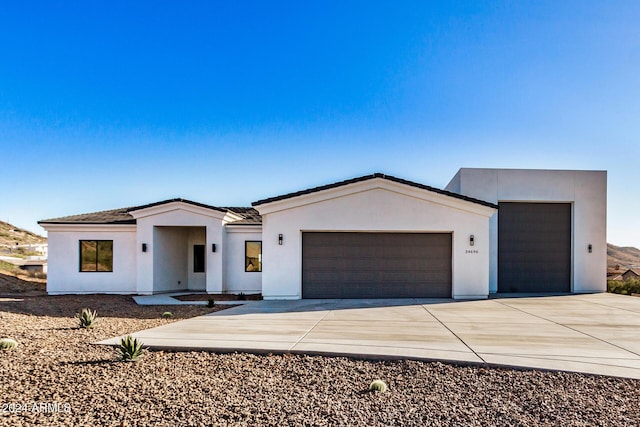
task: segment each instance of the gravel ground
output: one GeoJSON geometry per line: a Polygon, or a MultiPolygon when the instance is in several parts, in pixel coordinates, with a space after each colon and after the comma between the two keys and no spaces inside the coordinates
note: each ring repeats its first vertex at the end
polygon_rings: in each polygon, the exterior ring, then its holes
{"type": "Polygon", "coordinates": [[[94,341],[221,309],[200,306],[142,307],[134,304],[128,296],[82,296],[26,297],[20,301],[0,298],[0,337],[12,337],[20,343],[16,350],[0,352],[1,397],[0,425],[105,426],[310,425],[413,425],[417,426],[478,425],[640,425],[640,381],[578,374],[453,366],[447,364],[410,361],[377,362],[314,356],[287,355],[215,354],[200,352],[173,352],[147,351],[139,362],[118,362],[114,349],[89,344],[94,341]],[[79,330],[72,316],[84,306],[96,309],[102,320],[94,330],[79,330]],[[370,381],[380,378],[387,382],[390,389],[385,393],[367,392],[370,381]],[[167,309],[175,314],[172,320],[160,320],[160,314],[167,309]]]}

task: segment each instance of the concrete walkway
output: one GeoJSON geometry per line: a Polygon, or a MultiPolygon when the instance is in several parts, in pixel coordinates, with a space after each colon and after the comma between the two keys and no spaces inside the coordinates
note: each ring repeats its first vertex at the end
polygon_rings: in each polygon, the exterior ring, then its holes
{"type": "MultiPolygon", "coordinates": [[[[198,292],[188,291],[186,292],[178,292],[162,294],[145,295],[133,296],[134,301],[139,305],[207,305],[209,301],[182,301],[174,297],[198,294],[198,292]]],[[[216,301],[216,304],[225,305],[242,305],[247,303],[251,303],[256,301],[242,300],[225,300],[223,301],[216,301]]],[[[215,296],[211,298],[215,299],[215,296]]]]}
{"type": "MultiPolygon", "coordinates": [[[[447,300],[398,299],[394,300],[330,300],[262,301],[134,333],[150,348],[182,350],[233,351],[343,355],[370,358],[406,358],[572,371],[635,378],[640,378],[640,298],[609,294],[592,294],[525,298],[508,298],[462,302],[447,300]]],[[[112,345],[118,342],[119,337],[99,342],[112,345]]]]}

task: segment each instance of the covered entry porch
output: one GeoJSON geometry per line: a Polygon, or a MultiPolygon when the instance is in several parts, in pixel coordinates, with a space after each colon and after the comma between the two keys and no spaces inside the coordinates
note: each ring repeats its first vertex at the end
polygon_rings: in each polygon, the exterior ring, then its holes
{"type": "Polygon", "coordinates": [[[205,250],[206,240],[206,227],[186,226],[179,227],[175,226],[154,226],[153,235],[153,245],[155,249],[153,253],[153,293],[185,290],[206,291],[206,260],[207,254],[205,250]]]}
{"type": "Polygon", "coordinates": [[[137,290],[139,294],[148,294],[189,290],[213,293],[221,293],[223,284],[223,264],[222,260],[224,227],[225,222],[231,219],[228,211],[181,200],[156,205],[152,205],[130,212],[137,220],[137,238],[138,254],[136,262],[137,266],[137,290]]]}

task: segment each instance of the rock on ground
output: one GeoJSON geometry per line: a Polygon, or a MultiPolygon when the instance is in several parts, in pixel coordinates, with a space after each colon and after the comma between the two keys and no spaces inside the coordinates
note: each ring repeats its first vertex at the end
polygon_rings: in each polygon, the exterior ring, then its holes
{"type": "Polygon", "coordinates": [[[143,307],[135,305],[129,296],[82,296],[27,297],[17,301],[0,298],[0,337],[12,337],[20,343],[16,350],[0,352],[0,425],[15,426],[47,425],[56,426],[144,426],[275,425],[279,426],[388,425],[426,426],[491,425],[501,426],[530,425],[618,426],[640,424],[640,381],[580,374],[456,366],[451,364],[408,361],[369,361],[301,355],[266,355],[147,351],[139,362],[119,362],[113,348],[89,344],[97,341],[224,308],[199,306],[143,307]],[[97,310],[100,320],[96,328],[91,330],[78,329],[73,315],[84,307],[97,310]],[[383,379],[389,386],[387,393],[370,393],[367,388],[373,379],[383,379]],[[174,317],[167,320],[159,318],[164,311],[172,311],[174,317]]]}

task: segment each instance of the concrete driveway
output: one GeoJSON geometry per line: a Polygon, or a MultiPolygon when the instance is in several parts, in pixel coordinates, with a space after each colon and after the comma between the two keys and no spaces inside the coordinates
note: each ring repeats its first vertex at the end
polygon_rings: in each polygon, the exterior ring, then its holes
{"type": "MultiPolygon", "coordinates": [[[[329,300],[261,301],[135,333],[147,346],[158,349],[295,353],[341,355],[370,358],[408,358],[572,371],[635,378],[640,378],[640,298],[609,294],[559,296],[497,299],[462,302],[447,300],[396,299],[392,300],[329,300]]],[[[100,343],[114,345],[120,338],[114,338],[100,343]]]]}

